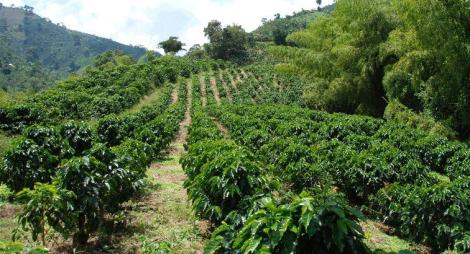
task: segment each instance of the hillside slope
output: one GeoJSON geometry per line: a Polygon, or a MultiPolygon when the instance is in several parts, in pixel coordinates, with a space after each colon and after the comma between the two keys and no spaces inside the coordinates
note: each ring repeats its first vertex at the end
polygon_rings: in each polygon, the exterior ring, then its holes
{"type": "Polygon", "coordinates": [[[35,14],[29,8],[13,8],[0,6],[0,55],[2,60],[0,64],[1,71],[0,76],[0,89],[14,91],[29,89],[38,90],[51,84],[50,80],[59,77],[63,77],[89,64],[95,56],[109,50],[119,50],[136,58],[140,57],[145,53],[145,49],[140,47],[124,45],[114,41],[83,33],[69,30],[61,25],[55,24],[50,21],[35,14]]]}

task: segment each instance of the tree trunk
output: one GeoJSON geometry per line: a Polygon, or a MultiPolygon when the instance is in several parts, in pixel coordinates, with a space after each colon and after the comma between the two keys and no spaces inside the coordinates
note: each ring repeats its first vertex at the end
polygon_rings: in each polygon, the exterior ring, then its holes
{"type": "Polygon", "coordinates": [[[89,234],[86,232],[85,225],[86,220],[84,215],[79,215],[78,222],[78,232],[74,234],[73,239],[73,246],[76,247],[82,247],[86,245],[89,237],[89,234]]]}

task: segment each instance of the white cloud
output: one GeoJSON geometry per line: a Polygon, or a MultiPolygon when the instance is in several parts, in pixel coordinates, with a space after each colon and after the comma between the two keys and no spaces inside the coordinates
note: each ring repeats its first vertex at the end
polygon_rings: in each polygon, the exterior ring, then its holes
{"type": "MultiPolygon", "coordinates": [[[[315,1],[311,0],[200,0],[196,1],[186,0],[59,0],[0,0],[5,5],[14,4],[18,6],[26,4],[33,6],[36,13],[57,23],[64,23],[68,28],[112,39],[126,44],[143,45],[148,48],[155,48],[157,43],[171,35],[178,36],[189,46],[197,43],[201,44],[206,41],[203,34],[203,28],[211,20],[216,19],[227,25],[234,23],[241,25],[249,32],[259,26],[263,17],[271,18],[276,12],[283,15],[304,9],[316,8],[315,1]]],[[[326,0],[323,4],[330,4],[334,0],[326,0]]]]}

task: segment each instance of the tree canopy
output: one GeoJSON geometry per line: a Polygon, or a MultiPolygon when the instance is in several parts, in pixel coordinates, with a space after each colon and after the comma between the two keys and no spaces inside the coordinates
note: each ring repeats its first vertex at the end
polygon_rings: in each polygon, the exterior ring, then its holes
{"type": "Polygon", "coordinates": [[[241,26],[237,25],[230,25],[223,28],[221,22],[213,19],[204,30],[204,35],[210,39],[210,43],[205,45],[205,49],[211,57],[217,59],[230,60],[239,63],[245,62],[247,57],[247,51],[249,44],[249,36],[246,32],[241,26]]]}
{"type": "Polygon", "coordinates": [[[184,49],[182,47],[186,45],[179,41],[178,37],[171,36],[168,40],[163,41],[158,44],[159,47],[163,49],[166,54],[171,53],[175,54],[184,49]]]}

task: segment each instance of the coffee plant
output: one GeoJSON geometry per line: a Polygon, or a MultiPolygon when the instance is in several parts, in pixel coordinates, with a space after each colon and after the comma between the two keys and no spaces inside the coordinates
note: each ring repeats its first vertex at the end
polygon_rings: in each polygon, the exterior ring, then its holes
{"type": "Polygon", "coordinates": [[[268,198],[263,200],[259,210],[250,215],[241,229],[237,230],[232,226],[225,224],[216,229],[205,249],[205,253],[367,253],[369,249],[363,244],[364,234],[357,221],[362,219],[361,213],[345,205],[343,201],[331,193],[324,194],[318,193],[314,196],[304,193],[285,203],[268,198]]]}
{"type": "MultiPolygon", "coordinates": [[[[372,214],[374,209],[393,207],[387,212],[379,212],[387,223],[397,228],[401,235],[417,242],[424,242],[438,251],[465,245],[465,235],[469,228],[465,218],[469,216],[464,213],[458,213],[444,225],[437,222],[425,222],[423,218],[438,218],[451,211],[440,211],[434,207],[438,201],[429,195],[434,192],[452,195],[463,184],[457,179],[465,179],[468,174],[468,146],[460,142],[451,141],[444,137],[433,135],[393,122],[387,122],[369,117],[353,116],[342,114],[328,114],[290,106],[268,105],[260,106],[241,104],[209,108],[208,112],[228,128],[231,138],[251,151],[289,190],[299,193],[305,190],[320,188],[333,188],[345,194],[349,201],[357,205],[374,206],[367,212],[372,214]],[[396,199],[399,203],[406,199],[399,194],[412,192],[404,190],[389,192],[373,199],[389,187],[387,186],[410,186],[424,192],[419,204],[392,203],[396,199]],[[403,216],[413,214],[417,217],[400,220],[391,218],[400,217],[394,207],[399,208],[403,216]],[[415,226],[416,230],[411,232],[411,220],[416,223],[429,223],[427,227],[415,226]],[[429,207],[430,212],[435,211],[432,215],[414,207],[429,207]],[[380,203],[380,200],[388,200],[391,204],[380,203]],[[439,186],[444,189],[437,192],[439,186]]],[[[457,209],[469,209],[465,206],[467,198],[464,191],[445,200],[464,206],[457,209]]],[[[441,207],[454,207],[448,202],[441,207]]],[[[409,194],[411,198],[417,195],[409,194]]]]}

